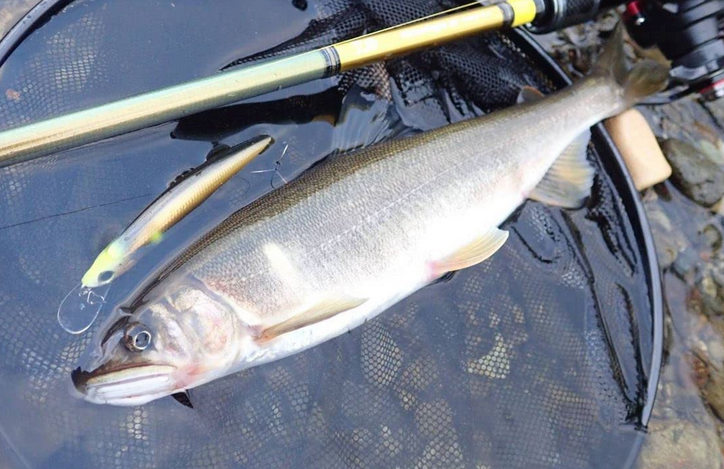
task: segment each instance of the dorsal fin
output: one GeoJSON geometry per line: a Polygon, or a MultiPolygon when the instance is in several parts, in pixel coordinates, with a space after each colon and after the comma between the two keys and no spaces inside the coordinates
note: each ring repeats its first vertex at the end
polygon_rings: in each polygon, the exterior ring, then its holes
{"type": "Polygon", "coordinates": [[[529,86],[525,86],[521,88],[521,89],[517,98],[517,103],[520,104],[531,102],[535,102],[540,100],[546,96],[541,92],[535,88],[529,86]]]}
{"type": "Polygon", "coordinates": [[[402,129],[399,115],[397,115],[389,101],[369,94],[359,87],[355,87],[348,92],[343,101],[339,117],[335,126],[332,143],[333,154],[340,154],[371,146],[395,135],[402,129]]]}

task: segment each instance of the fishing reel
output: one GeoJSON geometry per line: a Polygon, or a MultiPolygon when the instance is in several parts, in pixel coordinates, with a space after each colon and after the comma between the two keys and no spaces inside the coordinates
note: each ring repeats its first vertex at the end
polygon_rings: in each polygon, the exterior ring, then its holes
{"type": "Polygon", "coordinates": [[[681,89],[671,95],[674,99],[681,94],[698,93],[704,100],[713,100],[724,96],[724,40],[723,36],[724,8],[724,0],[705,0],[653,1],[633,0],[627,4],[624,17],[629,33],[641,45],[645,47],[657,45],[667,58],[672,61],[671,79],[681,89]]]}
{"type": "Polygon", "coordinates": [[[631,0],[625,3],[618,0],[542,0],[545,4],[544,13],[537,18],[531,30],[537,33],[549,32],[593,19],[598,12],[625,4],[623,19],[629,33],[636,42],[643,47],[657,46],[672,63],[670,88],[660,99],[662,103],[672,101],[689,94],[695,93],[705,100],[714,100],[724,96],[724,0],[631,0]]]}

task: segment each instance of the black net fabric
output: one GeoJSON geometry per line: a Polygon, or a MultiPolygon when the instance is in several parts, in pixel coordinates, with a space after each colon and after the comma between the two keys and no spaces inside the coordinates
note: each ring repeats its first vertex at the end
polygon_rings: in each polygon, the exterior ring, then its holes
{"type": "MultiPolygon", "coordinates": [[[[488,261],[416,293],[358,329],[298,355],[221,379],[190,391],[193,410],[166,398],[141,407],[123,408],[88,404],[69,395],[69,375],[98,325],[82,336],[67,335],[57,325],[56,308],[102,247],[183,171],[202,162],[208,153],[265,132],[276,136],[275,146],[174,229],[136,267],[113,284],[108,307],[127,300],[136,286],[189,242],[239,208],[333,152],[338,142],[361,144],[369,141],[363,118],[353,138],[335,124],[346,98],[362,94],[376,102],[364,117],[383,109],[400,117],[397,135],[427,130],[512,105],[521,86],[530,85],[549,92],[553,88],[532,57],[525,55],[508,35],[489,34],[424,52],[81,148],[0,169],[0,307],[0,469],[11,468],[441,468],[620,468],[635,451],[652,356],[651,310],[644,259],[616,188],[600,162],[601,141],[589,153],[598,170],[592,199],[580,210],[564,211],[528,201],[505,225],[512,235],[502,250],[488,261]]],[[[215,73],[256,60],[309,49],[456,6],[454,2],[431,0],[266,0],[262,2],[229,2],[76,0],[27,37],[0,70],[0,128],[6,128],[215,73]]]]}

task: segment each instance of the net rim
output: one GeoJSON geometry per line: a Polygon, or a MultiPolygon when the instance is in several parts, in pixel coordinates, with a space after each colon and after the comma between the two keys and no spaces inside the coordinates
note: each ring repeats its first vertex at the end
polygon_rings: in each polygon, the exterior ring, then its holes
{"type": "MultiPolygon", "coordinates": [[[[644,430],[651,418],[658,387],[663,356],[664,324],[662,281],[652,233],[644,207],[636,189],[632,178],[616,145],[602,122],[593,127],[592,139],[600,154],[604,168],[615,185],[635,234],[636,241],[646,267],[644,274],[646,278],[652,319],[652,353],[644,404],[641,416],[641,423],[644,430]]],[[[543,48],[527,30],[517,29],[511,31],[510,37],[516,45],[538,65],[543,73],[558,87],[570,86],[573,82],[561,67],[543,48]]],[[[644,439],[644,432],[635,432],[636,440],[628,459],[622,469],[631,469],[635,464],[644,439]]]]}

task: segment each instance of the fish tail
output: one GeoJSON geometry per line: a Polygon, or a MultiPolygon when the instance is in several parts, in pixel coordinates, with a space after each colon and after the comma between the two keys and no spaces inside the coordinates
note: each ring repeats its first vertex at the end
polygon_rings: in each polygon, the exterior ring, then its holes
{"type": "Polygon", "coordinates": [[[605,46],[604,50],[594,67],[592,75],[611,79],[614,86],[620,89],[626,108],[633,106],[646,97],[665,89],[669,80],[670,65],[650,60],[646,60],[637,64],[629,70],[626,63],[626,57],[623,45],[623,27],[619,24],[605,46]]]}

